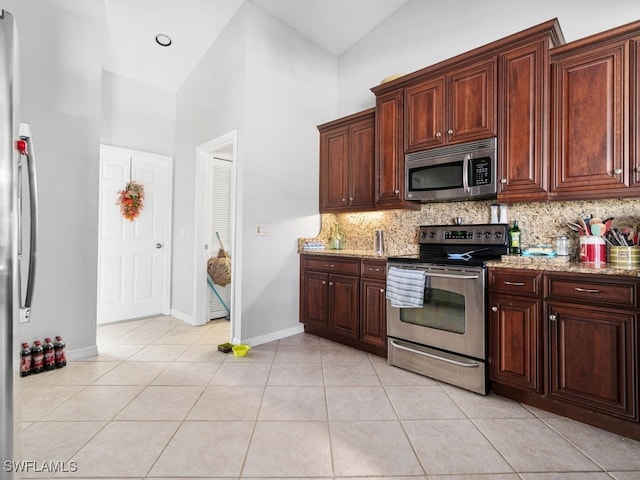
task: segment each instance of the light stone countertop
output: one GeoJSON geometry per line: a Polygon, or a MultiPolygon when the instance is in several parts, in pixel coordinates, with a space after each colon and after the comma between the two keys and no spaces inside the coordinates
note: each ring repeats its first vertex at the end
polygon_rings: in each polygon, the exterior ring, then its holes
{"type": "Polygon", "coordinates": [[[577,261],[568,257],[529,257],[513,255],[504,255],[501,260],[487,262],[487,266],[493,268],[507,268],[531,270],[541,270],[558,272],[577,273],[583,273],[597,275],[612,275],[638,277],[640,273],[637,269],[632,269],[614,268],[605,263],[598,266],[577,261]]]}
{"type": "Polygon", "coordinates": [[[392,255],[386,254],[380,254],[376,253],[371,250],[350,250],[346,249],[336,250],[327,249],[309,250],[299,249],[298,254],[312,255],[335,256],[349,258],[361,258],[385,260],[392,255]]]}

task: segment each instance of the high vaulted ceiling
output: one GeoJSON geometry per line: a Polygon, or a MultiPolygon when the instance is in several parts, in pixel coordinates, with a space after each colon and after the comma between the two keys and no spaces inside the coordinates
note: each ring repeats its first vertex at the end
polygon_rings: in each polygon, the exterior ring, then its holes
{"type": "Polygon", "coordinates": [[[106,25],[103,43],[103,69],[170,91],[176,91],[244,2],[249,1],[262,8],[331,53],[339,55],[354,44],[409,0],[105,0],[106,16],[106,25]],[[165,34],[171,38],[172,44],[168,47],[159,46],[155,40],[157,34],[165,34]]]}

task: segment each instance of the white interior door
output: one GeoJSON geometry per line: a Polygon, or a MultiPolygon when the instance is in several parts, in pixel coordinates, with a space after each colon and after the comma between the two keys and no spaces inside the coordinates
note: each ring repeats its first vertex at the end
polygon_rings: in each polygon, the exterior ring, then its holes
{"type": "Polygon", "coordinates": [[[165,313],[169,313],[170,269],[171,188],[172,157],[102,145],[100,160],[99,240],[98,257],[98,305],[97,318],[98,324],[165,313]],[[132,221],[123,218],[117,201],[119,193],[131,179],[143,185],[145,194],[143,208],[139,216],[132,221]]]}

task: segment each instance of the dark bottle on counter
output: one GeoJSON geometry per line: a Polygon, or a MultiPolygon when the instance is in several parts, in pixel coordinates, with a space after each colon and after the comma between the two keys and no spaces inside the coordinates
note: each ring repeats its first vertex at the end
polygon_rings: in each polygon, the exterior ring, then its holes
{"type": "Polygon", "coordinates": [[[509,253],[518,255],[522,253],[521,246],[521,233],[518,225],[518,221],[515,220],[509,230],[509,253]]]}
{"type": "Polygon", "coordinates": [[[21,358],[21,365],[20,369],[22,377],[30,375],[32,370],[32,357],[31,350],[27,342],[22,343],[21,358]]]}
{"type": "Polygon", "coordinates": [[[55,355],[54,346],[51,341],[51,339],[47,337],[43,346],[43,367],[45,371],[53,370],[55,367],[55,355]]]}
{"type": "Polygon", "coordinates": [[[40,341],[36,340],[31,350],[32,358],[32,373],[39,373],[43,371],[44,367],[44,351],[40,341]]]}
{"type": "Polygon", "coordinates": [[[55,360],[55,364],[56,368],[61,368],[67,365],[66,361],[65,344],[62,340],[62,336],[56,336],[56,342],[54,342],[55,360]]]}

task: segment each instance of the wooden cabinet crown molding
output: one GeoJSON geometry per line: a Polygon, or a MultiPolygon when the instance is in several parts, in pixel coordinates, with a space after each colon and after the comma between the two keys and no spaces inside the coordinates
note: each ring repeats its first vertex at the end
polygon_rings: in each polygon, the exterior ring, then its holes
{"type": "Polygon", "coordinates": [[[394,90],[401,89],[420,81],[424,78],[443,73],[453,68],[458,68],[469,63],[474,63],[498,55],[504,51],[512,49],[519,44],[530,42],[532,38],[543,35],[549,36],[553,45],[563,45],[565,41],[558,19],[555,18],[537,25],[450,58],[387,82],[372,87],[371,91],[377,96],[394,90]]]}

